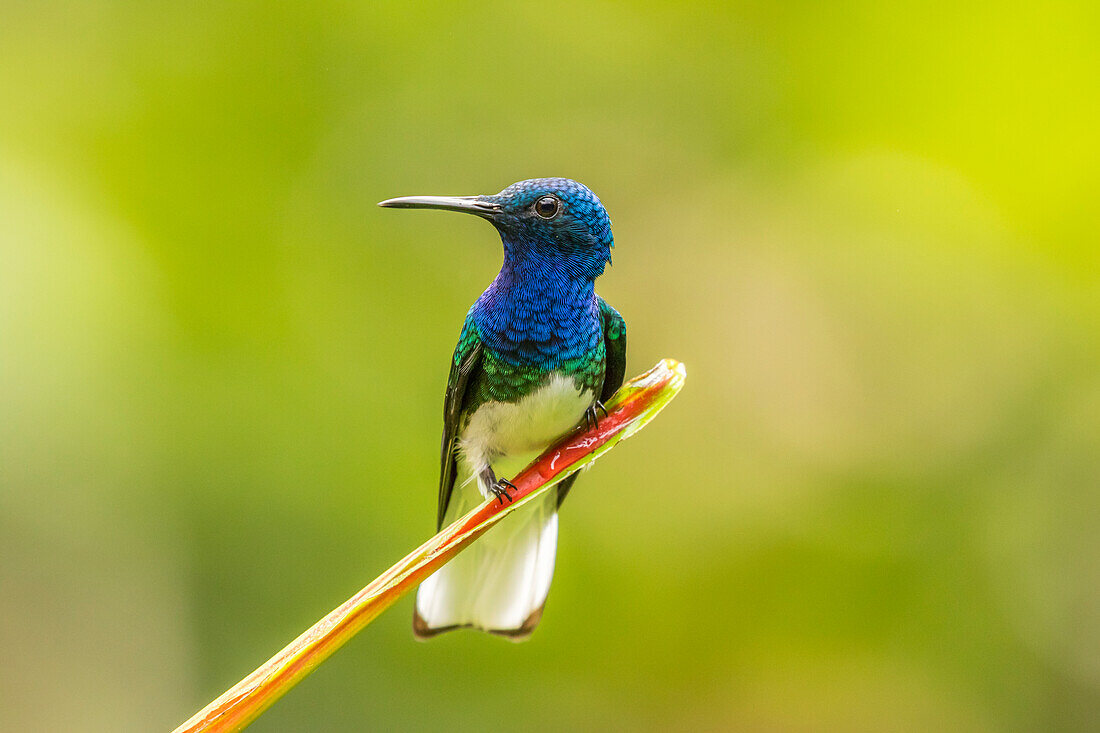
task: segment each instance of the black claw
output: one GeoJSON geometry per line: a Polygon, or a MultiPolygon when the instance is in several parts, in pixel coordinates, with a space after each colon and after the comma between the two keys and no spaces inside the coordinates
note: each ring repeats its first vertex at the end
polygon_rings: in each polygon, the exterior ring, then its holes
{"type": "Polygon", "coordinates": [[[585,416],[586,428],[591,429],[598,427],[599,421],[598,412],[601,410],[606,418],[609,414],[605,406],[599,400],[595,400],[592,404],[585,412],[585,416]]]}
{"type": "Polygon", "coordinates": [[[503,506],[505,497],[510,502],[514,501],[513,497],[509,496],[508,489],[517,490],[517,486],[507,479],[497,478],[491,467],[486,466],[480,473],[481,479],[488,488],[488,491],[494,495],[503,506]]]}
{"type": "Polygon", "coordinates": [[[490,491],[503,506],[505,497],[510,503],[514,500],[508,492],[509,487],[514,490],[518,488],[511,482],[505,479],[498,479],[489,486],[490,491]]]}

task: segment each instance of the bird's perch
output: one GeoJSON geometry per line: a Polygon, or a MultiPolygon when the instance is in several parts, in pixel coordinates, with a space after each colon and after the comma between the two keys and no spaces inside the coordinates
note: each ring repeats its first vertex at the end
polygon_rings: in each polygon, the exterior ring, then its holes
{"type": "Polygon", "coordinates": [[[641,429],[678,393],[686,377],[683,363],[665,358],[649,371],[625,383],[606,405],[608,414],[593,428],[575,431],[558,442],[513,479],[516,489],[511,493],[515,501],[502,505],[493,497],[441,531],[319,621],[281,651],[177,728],[175,733],[208,733],[241,730],[393,603],[449,561],[457,553],[522,504],[532,501],[563,479],[596,459],[623,439],[641,429]]]}

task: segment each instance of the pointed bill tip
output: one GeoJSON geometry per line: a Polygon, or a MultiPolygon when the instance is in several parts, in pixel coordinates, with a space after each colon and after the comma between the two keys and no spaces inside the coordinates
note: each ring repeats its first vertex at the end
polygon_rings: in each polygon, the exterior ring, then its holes
{"type": "Polygon", "coordinates": [[[475,196],[407,196],[389,199],[379,202],[378,206],[386,208],[416,208],[435,209],[470,213],[487,218],[490,218],[501,209],[498,204],[490,200],[475,196]]]}
{"type": "Polygon", "coordinates": [[[412,208],[416,206],[416,200],[427,198],[428,197],[396,197],[378,202],[378,207],[391,208],[412,208]]]}

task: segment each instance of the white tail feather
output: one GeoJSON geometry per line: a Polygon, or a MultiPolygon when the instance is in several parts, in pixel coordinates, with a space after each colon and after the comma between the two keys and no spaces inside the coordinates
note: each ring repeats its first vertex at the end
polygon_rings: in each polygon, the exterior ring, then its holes
{"type": "MultiPolygon", "coordinates": [[[[527,636],[539,621],[553,575],[557,537],[557,491],[548,491],[543,497],[517,509],[419,586],[413,630],[421,638],[455,627],[467,626],[502,634],[517,641],[527,636]]],[[[515,402],[483,401],[468,418],[459,442],[458,461],[462,477],[478,476],[477,481],[458,481],[450,498],[444,521],[450,524],[491,495],[482,480],[490,466],[497,477],[512,477],[580,419],[594,398],[591,390],[580,389],[572,375],[553,372],[539,388],[515,402]]]]}
{"type": "MultiPolygon", "coordinates": [[[[525,636],[532,630],[547,596],[553,575],[557,536],[557,499],[555,491],[549,491],[546,496],[516,510],[421,584],[417,594],[416,606],[422,636],[457,627],[472,627],[487,631],[525,636]]],[[[444,523],[453,521],[481,502],[481,496],[473,485],[466,489],[456,487],[444,523]]]]}

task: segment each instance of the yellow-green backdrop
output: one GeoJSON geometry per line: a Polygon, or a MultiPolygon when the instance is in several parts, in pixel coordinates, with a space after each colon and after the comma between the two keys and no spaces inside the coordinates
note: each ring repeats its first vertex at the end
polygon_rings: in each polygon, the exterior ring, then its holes
{"type": "Polygon", "coordinates": [[[500,265],[499,240],[476,218],[375,209],[390,195],[491,193],[520,178],[567,175],[594,188],[612,213],[617,249],[598,290],[628,319],[630,374],[672,355],[689,367],[686,391],[652,427],[587,473],[564,508],[557,575],[542,627],[524,646],[465,632],[414,644],[405,600],[255,723],[258,731],[672,729],[788,731],[1094,730],[1100,717],[1100,267],[1097,230],[1099,13],[1095,3],[579,3],[433,2],[189,3],[13,2],[0,12],[0,729],[150,732],[174,727],[433,530],[441,400],[449,356],[466,309],[500,265]]]}

